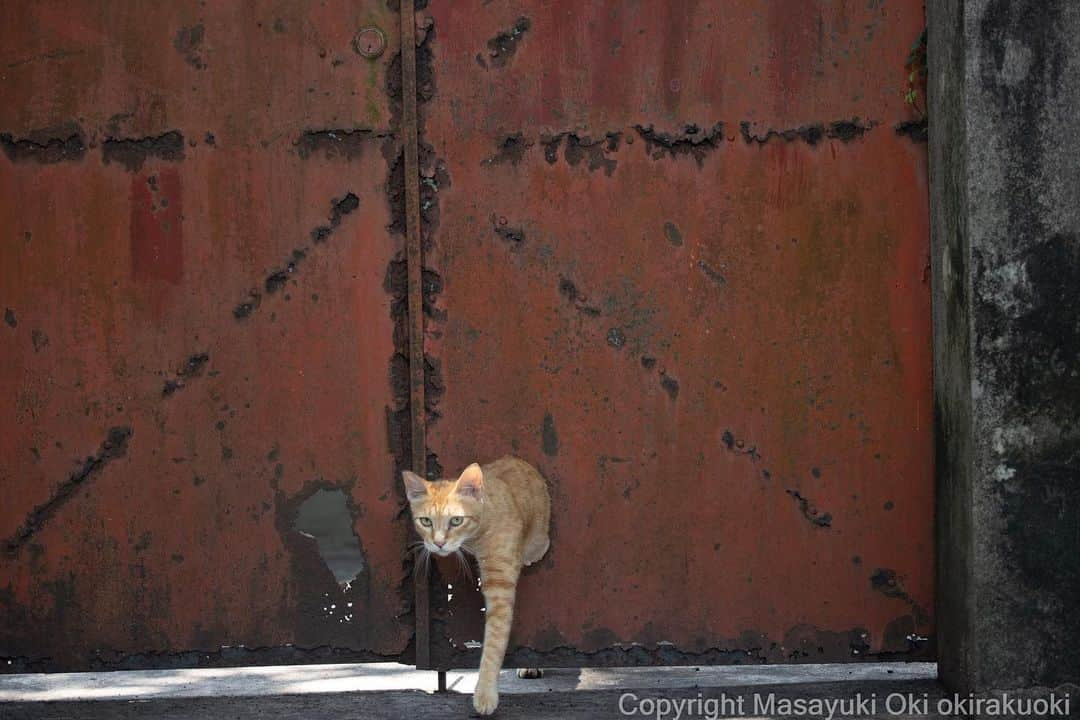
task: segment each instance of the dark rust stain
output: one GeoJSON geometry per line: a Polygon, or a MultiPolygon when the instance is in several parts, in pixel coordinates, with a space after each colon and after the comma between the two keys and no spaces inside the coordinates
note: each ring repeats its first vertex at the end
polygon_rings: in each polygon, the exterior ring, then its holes
{"type": "Polygon", "coordinates": [[[832,517],[830,513],[826,512],[822,512],[807,498],[801,494],[798,490],[792,489],[787,489],[786,493],[794,499],[802,515],[815,527],[828,528],[832,526],[832,517]]]}
{"type": "MultiPolygon", "coordinates": [[[[309,236],[314,244],[324,243],[340,225],[344,217],[356,210],[360,204],[359,198],[354,192],[347,192],[343,197],[334,199],[331,203],[331,212],[327,224],[318,226],[310,232],[309,236]]],[[[298,269],[300,262],[306,258],[310,248],[303,247],[294,249],[283,266],[273,270],[264,279],[263,286],[266,294],[274,294],[283,288],[298,269]]],[[[264,294],[254,287],[249,293],[247,298],[234,307],[233,312],[234,317],[239,320],[245,319],[261,306],[263,295],[264,294]]]]}
{"type": "Polygon", "coordinates": [[[657,130],[654,125],[635,125],[634,128],[638,135],[644,140],[647,153],[654,159],[661,159],[665,156],[674,158],[683,155],[690,155],[700,166],[709,153],[718,149],[723,141],[723,122],[717,122],[711,128],[703,129],[695,124],[685,124],[681,131],[671,132],[657,130]]]}
{"type": "Polygon", "coordinates": [[[898,599],[908,603],[914,614],[916,622],[920,625],[926,625],[929,621],[929,614],[910,595],[904,587],[901,579],[893,569],[887,568],[877,568],[870,577],[871,588],[875,591],[883,594],[888,597],[898,599]]]}
{"type": "Polygon", "coordinates": [[[542,450],[544,454],[550,457],[556,456],[559,451],[559,440],[553,416],[549,412],[544,415],[542,426],[541,439],[542,450]]]}
{"type": "Polygon", "coordinates": [[[926,143],[928,140],[928,118],[922,118],[915,120],[906,120],[896,124],[894,128],[897,135],[907,137],[914,142],[919,143],[926,143]]]}
{"type": "Polygon", "coordinates": [[[492,215],[491,220],[492,224],[492,228],[496,235],[509,244],[512,249],[517,250],[525,240],[524,228],[509,225],[505,217],[499,217],[492,215]]]}
{"type": "Polygon", "coordinates": [[[826,138],[849,142],[859,138],[874,127],[875,123],[862,121],[858,118],[835,120],[826,124],[819,122],[803,125],[795,128],[781,129],[768,128],[763,132],[753,131],[751,121],[740,121],[740,134],[747,144],[755,143],[762,145],[774,139],[790,142],[800,140],[812,146],[826,138]]]}
{"type": "Polygon", "coordinates": [[[326,129],[305,131],[293,143],[300,157],[307,160],[311,155],[321,152],[326,159],[339,158],[350,161],[361,157],[367,144],[371,141],[392,137],[391,133],[363,127],[348,129],[326,129]]]}
{"type": "Polygon", "coordinates": [[[138,138],[119,138],[109,137],[102,144],[102,159],[105,164],[116,162],[122,165],[130,172],[138,172],[149,157],[177,163],[184,158],[184,138],[182,133],[176,130],[172,130],[161,135],[138,138]]]}
{"type": "Polygon", "coordinates": [[[476,55],[476,61],[484,68],[491,66],[497,68],[505,67],[517,50],[518,45],[524,35],[531,27],[531,19],[523,16],[518,18],[510,29],[500,32],[495,36],[487,41],[488,50],[486,56],[482,53],[476,55]]]}
{"type": "Polygon", "coordinates": [[[200,52],[205,36],[205,28],[201,23],[191,26],[181,27],[174,36],[173,45],[177,52],[184,58],[185,62],[194,68],[201,70],[207,67],[202,59],[200,52]]]}
{"type": "Polygon", "coordinates": [[[17,138],[9,133],[0,133],[0,144],[6,156],[13,162],[23,162],[30,161],[42,164],[50,164],[68,161],[78,161],[84,157],[87,147],[82,129],[74,122],[55,127],[36,130],[21,138],[17,138]]]}
{"type": "Polygon", "coordinates": [[[199,353],[189,356],[182,366],[176,373],[174,378],[169,379],[164,382],[162,393],[162,397],[168,397],[174,394],[176,391],[185,387],[188,380],[201,376],[210,359],[208,353],[199,353]]]}
{"type": "Polygon", "coordinates": [[[526,151],[532,144],[524,138],[523,133],[518,132],[504,138],[500,143],[496,152],[492,157],[488,158],[481,163],[484,165],[491,165],[504,164],[517,165],[522,159],[526,151]]]}
{"type": "Polygon", "coordinates": [[[5,552],[10,556],[14,555],[66,504],[74,498],[78,489],[90,480],[112,461],[126,455],[128,443],[133,433],[130,426],[118,426],[110,429],[96,454],[87,457],[79,471],[72,474],[56,488],[49,499],[31,510],[16,533],[5,541],[5,552]]]}

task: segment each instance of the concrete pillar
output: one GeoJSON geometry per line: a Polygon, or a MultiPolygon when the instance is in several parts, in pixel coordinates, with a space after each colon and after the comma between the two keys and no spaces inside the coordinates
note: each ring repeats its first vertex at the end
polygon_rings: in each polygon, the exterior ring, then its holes
{"type": "Polygon", "coordinates": [[[1080,681],[1080,2],[1069,0],[933,0],[928,3],[931,209],[938,465],[938,645],[941,678],[952,690],[981,692],[1017,688],[1053,688],[1080,681]]]}

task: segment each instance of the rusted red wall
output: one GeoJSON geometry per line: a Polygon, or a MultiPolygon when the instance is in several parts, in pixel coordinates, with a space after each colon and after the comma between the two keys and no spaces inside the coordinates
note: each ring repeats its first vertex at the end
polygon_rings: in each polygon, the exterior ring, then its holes
{"type": "MultiPolygon", "coordinates": [[[[932,475],[925,148],[893,127],[907,118],[905,55],[924,24],[920,3],[437,1],[421,13],[418,73],[424,230],[429,467],[449,471],[511,451],[539,465],[553,482],[553,550],[522,582],[511,663],[566,664],[857,659],[931,654],[932,618],[932,475]]],[[[176,4],[163,8],[101,0],[73,12],[66,3],[15,2],[0,9],[4,99],[0,112],[0,231],[3,235],[0,407],[0,654],[9,670],[412,656],[411,588],[403,561],[408,532],[394,470],[408,460],[409,427],[406,308],[395,13],[381,2],[176,4]],[[367,568],[350,590],[339,589],[312,542],[292,529],[298,505],[319,488],[344,488],[367,568]],[[364,61],[350,47],[356,29],[377,25],[390,39],[384,56],[364,61]]],[[[455,578],[454,600],[437,593],[434,657],[441,666],[470,662],[464,643],[480,637],[480,599],[455,578]]]]}
{"type": "Polygon", "coordinates": [[[148,4],[105,0],[78,4],[30,0],[0,6],[0,133],[5,134],[0,161],[0,302],[6,317],[0,344],[0,652],[5,670],[400,656],[413,633],[401,553],[407,539],[387,436],[387,412],[399,407],[386,370],[395,350],[387,269],[403,243],[392,233],[385,186],[396,154],[385,77],[396,50],[396,15],[381,2],[148,4]],[[291,528],[297,505],[319,486],[346,489],[367,569],[349,591],[340,590],[312,544],[291,528]],[[363,60],[350,46],[355,30],[370,24],[387,30],[391,47],[376,61],[363,60]]]}
{"type": "MultiPolygon", "coordinates": [[[[612,2],[463,0],[430,3],[431,96],[423,106],[423,138],[446,173],[428,263],[442,281],[426,336],[442,393],[427,441],[448,472],[512,451],[540,466],[553,485],[553,545],[546,560],[522,579],[511,662],[537,664],[857,659],[931,654],[933,592],[931,363],[925,147],[894,127],[914,114],[904,103],[908,49],[925,25],[921,2],[612,2]]],[[[464,642],[480,639],[480,599],[456,583],[436,650],[446,665],[464,662],[464,642]]]]}

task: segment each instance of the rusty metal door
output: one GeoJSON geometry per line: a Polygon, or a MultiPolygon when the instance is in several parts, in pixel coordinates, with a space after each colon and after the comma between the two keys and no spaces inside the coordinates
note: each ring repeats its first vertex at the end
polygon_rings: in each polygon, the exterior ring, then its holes
{"type": "Polygon", "coordinates": [[[412,586],[401,558],[407,538],[386,424],[409,402],[390,383],[388,368],[396,355],[393,268],[403,261],[403,236],[392,229],[392,176],[401,156],[394,88],[399,88],[397,13],[380,0],[227,3],[177,2],[161,6],[126,0],[71,3],[26,1],[0,7],[0,136],[1,330],[0,413],[0,652],[4,670],[412,658],[412,586]],[[320,539],[299,525],[306,501],[320,494],[336,505],[359,550],[358,574],[343,581],[321,555],[320,539]]]}
{"type": "Polygon", "coordinates": [[[174,4],[151,12],[135,1],[98,0],[74,15],[63,2],[10,2],[0,9],[4,101],[0,108],[0,231],[3,235],[0,443],[0,653],[6,671],[391,658],[439,669],[472,664],[482,629],[481,597],[450,569],[413,588],[404,551],[409,531],[395,471],[408,465],[433,475],[512,451],[538,465],[553,483],[553,545],[546,560],[523,577],[509,664],[556,665],[852,660],[932,655],[932,479],[926,162],[903,101],[906,52],[924,24],[920,3],[484,0],[302,3],[174,4]],[[304,521],[315,500],[333,505],[355,551],[354,574],[304,521]]]}
{"type": "MultiPolygon", "coordinates": [[[[700,1],[457,0],[432,3],[421,15],[422,141],[429,149],[434,205],[430,213],[429,386],[438,392],[427,435],[429,449],[447,472],[512,451],[537,464],[553,484],[552,551],[522,579],[509,663],[555,665],[857,660],[931,655],[933,476],[926,156],[905,100],[908,50],[925,25],[918,0],[856,2],[700,1]]],[[[433,596],[432,663],[442,667],[473,663],[481,635],[481,598],[447,568],[433,596]]]]}

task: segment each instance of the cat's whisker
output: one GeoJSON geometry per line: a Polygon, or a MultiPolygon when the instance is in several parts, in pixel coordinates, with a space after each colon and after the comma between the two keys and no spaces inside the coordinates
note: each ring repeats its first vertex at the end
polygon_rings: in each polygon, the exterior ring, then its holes
{"type": "Polygon", "coordinates": [[[458,549],[455,553],[464,576],[467,582],[471,584],[473,580],[473,574],[471,569],[471,565],[468,558],[462,550],[458,549]]]}

